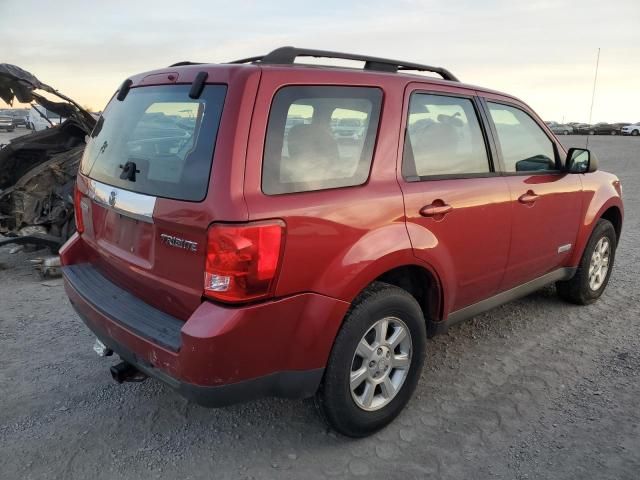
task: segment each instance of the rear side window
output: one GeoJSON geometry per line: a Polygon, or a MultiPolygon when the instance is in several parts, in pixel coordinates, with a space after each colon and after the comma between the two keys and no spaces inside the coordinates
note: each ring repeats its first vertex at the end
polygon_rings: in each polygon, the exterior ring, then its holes
{"type": "Polygon", "coordinates": [[[316,86],[292,86],[282,88],[275,96],[270,113],[265,144],[262,177],[262,191],[267,194],[280,194],[358,185],[365,183],[368,177],[373,154],[380,113],[382,94],[381,89],[360,87],[316,86]]]}
{"type": "Polygon", "coordinates": [[[97,181],[135,192],[180,200],[199,201],[205,198],[209,181],[212,159],[227,86],[219,85],[206,85],[199,99],[191,99],[188,95],[191,85],[169,85],[133,88],[123,101],[113,99],[101,117],[92,133],[83,157],[81,168],[82,173],[97,181]]]}
{"type": "Polygon", "coordinates": [[[536,122],[526,113],[518,108],[496,103],[488,102],[489,111],[497,132],[498,140],[502,153],[505,172],[549,171],[557,169],[555,151],[553,143],[536,122]]]}
{"type": "Polygon", "coordinates": [[[470,99],[457,97],[417,93],[412,95],[409,110],[402,169],[404,178],[424,177],[446,175],[463,175],[484,174],[490,172],[489,161],[483,135],[473,103],[470,99]]]}

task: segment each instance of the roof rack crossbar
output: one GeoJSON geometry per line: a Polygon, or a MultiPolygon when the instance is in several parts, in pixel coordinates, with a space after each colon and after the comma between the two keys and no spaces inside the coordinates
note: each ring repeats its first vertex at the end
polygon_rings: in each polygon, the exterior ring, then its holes
{"type": "Polygon", "coordinates": [[[446,80],[458,82],[458,78],[446,69],[441,67],[437,67],[402,61],[347,53],[319,50],[298,48],[287,46],[274,50],[266,55],[247,58],[230,62],[235,64],[248,63],[277,64],[293,64],[297,57],[329,58],[361,61],[365,63],[364,69],[377,71],[394,72],[401,70],[422,71],[436,73],[446,80]]]}

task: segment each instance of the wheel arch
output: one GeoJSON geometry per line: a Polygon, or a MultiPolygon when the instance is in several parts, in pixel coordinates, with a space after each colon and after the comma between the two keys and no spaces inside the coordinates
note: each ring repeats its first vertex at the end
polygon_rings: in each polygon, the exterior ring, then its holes
{"type": "Polygon", "coordinates": [[[611,206],[603,212],[599,218],[606,219],[612,223],[616,232],[616,242],[620,242],[619,241],[621,235],[622,225],[622,213],[620,209],[616,206],[611,206]]]}
{"type": "Polygon", "coordinates": [[[606,219],[612,223],[616,232],[616,240],[619,241],[621,234],[624,215],[624,211],[621,200],[619,196],[610,197],[597,208],[593,203],[588,207],[586,216],[578,234],[576,243],[576,247],[570,261],[570,266],[577,266],[581,259],[587,244],[599,219],[606,219]]]}
{"type": "Polygon", "coordinates": [[[437,275],[432,271],[422,266],[413,264],[396,267],[390,270],[377,277],[374,281],[384,282],[401,288],[413,296],[418,302],[428,323],[431,322],[438,322],[442,317],[442,285],[437,275]]]}
{"type": "Polygon", "coordinates": [[[441,331],[444,308],[444,294],[443,285],[439,275],[431,266],[421,262],[414,256],[407,258],[405,262],[393,265],[385,264],[385,268],[378,268],[370,271],[368,275],[360,278],[359,288],[348,301],[353,302],[362,292],[375,282],[381,282],[396,286],[408,292],[418,303],[423,313],[428,334],[433,335],[441,331]]]}

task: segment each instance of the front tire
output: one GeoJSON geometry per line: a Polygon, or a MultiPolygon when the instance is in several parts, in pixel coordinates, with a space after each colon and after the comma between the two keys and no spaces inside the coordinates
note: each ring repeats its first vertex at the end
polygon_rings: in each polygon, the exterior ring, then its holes
{"type": "Polygon", "coordinates": [[[632,136],[638,136],[640,133],[638,130],[633,130],[631,133],[632,136]]]}
{"type": "Polygon", "coordinates": [[[588,242],[577,270],[573,278],[567,281],[557,282],[556,286],[559,296],[569,302],[581,305],[586,305],[595,302],[603,293],[608,283],[613,268],[617,243],[617,237],[614,227],[608,220],[599,219],[588,242]]]}
{"type": "Polygon", "coordinates": [[[316,396],[316,404],[329,425],[342,434],[352,437],[367,436],[389,424],[403,409],[411,397],[419,380],[424,362],[426,346],[426,327],[422,311],[417,301],[406,291],[392,285],[376,281],[359,295],[352,305],[337,336],[329,358],[322,385],[316,396]]]}

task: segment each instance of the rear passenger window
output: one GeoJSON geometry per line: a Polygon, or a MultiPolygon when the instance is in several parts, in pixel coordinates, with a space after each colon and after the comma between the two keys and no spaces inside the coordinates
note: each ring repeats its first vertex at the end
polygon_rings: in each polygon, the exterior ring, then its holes
{"type": "Polygon", "coordinates": [[[408,179],[444,175],[460,175],[481,174],[490,172],[489,161],[482,132],[475,109],[470,99],[418,93],[411,96],[402,167],[403,176],[408,179]]]}
{"type": "Polygon", "coordinates": [[[540,127],[530,116],[520,109],[496,103],[488,102],[489,111],[496,128],[499,142],[502,153],[505,171],[510,172],[545,171],[557,170],[555,151],[553,143],[540,127]]]}
{"type": "Polygon", "coordinates": [[[382,92],[376,88],[324,86],[291,86],[279,90],[274,99],[270,113],[265,144],[262,178],[262,191],[267,194],[276,194],[309,191],[363,184],[367,180],[372,159],[381,106],[382,92]]]}

